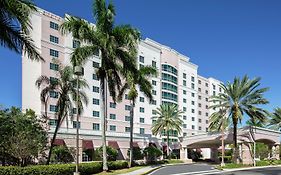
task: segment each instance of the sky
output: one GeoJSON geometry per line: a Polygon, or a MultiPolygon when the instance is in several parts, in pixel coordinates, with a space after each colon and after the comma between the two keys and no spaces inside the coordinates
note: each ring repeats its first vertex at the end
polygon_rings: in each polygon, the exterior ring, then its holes
{"type": "MultiPolygon", "coordinates": [[[[242,76],[246,74],[252,78],[257,77],[262,77],[261,87],[269,87],[270,89],[265,95],[270,102],[265,108],[271,111],[275,107],[281,106],[281,12],[281,0],[113,0],[116,7],[116,24],[130,24],[140,30],[143,38],[150,38],[160,43],[168,46],[189,57],[191,62],[199,65],[198,71],[200,75],[207,77],[213,77],[224,82],[233,80],[235,76],[242,76]]],[[[0,104],[6,107],[15,106],[21,107],[21,55],[16,54],[0,46],[0,104]]],[[[92,15],[92,0],[34,0],[39,7],[63,17],[66,13],[84,18],[94,23],[92,15]]]]}

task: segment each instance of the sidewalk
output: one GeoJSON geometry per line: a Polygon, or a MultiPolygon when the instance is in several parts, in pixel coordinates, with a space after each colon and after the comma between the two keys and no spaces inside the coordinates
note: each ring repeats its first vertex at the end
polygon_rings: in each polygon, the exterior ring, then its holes
{"type": "Polygon", "coordinates": [[[129,173],[123,174],[124,175],[141,175],[145,173],[149,172],[155,169],[157,169],[163,166],[161,165],[153,165],[151,166],[145,167],[129,173]]]}

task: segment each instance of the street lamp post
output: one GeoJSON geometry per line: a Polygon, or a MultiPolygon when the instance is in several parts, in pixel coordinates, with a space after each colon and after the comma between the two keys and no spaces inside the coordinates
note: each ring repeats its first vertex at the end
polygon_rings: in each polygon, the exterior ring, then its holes
{"type": "Polygon", "coordinates": [[[224,141],[224,125],[222,128],[222,136],[221,140],[222,146],[222,156],[221,165],[222,167],[225,166],[224,159],[225,150],[224,141]]]}
{"type": "Polygon", "coordinates": [[[83,68],[80,66],[75,66],[74,69],[74,73],[77,77],[77,83],[76,85],[77,87],[76,91],[77,89],[76,98],[76,108],[77,106],[76,113],[76,117],[77,115],[76,122],[76,169],[74,173],[74,175],[80,175],[79,170],[79,126],[80,128],[79,121],[79,97],[78,99],[79,93],[79,79],[82,74],[83,76],[83,68]]]}

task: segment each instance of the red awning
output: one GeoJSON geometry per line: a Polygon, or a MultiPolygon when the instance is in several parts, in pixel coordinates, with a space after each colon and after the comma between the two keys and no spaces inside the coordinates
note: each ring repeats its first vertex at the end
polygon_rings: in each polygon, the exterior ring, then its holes
{"type": "Polygon", "coordinates": [[[139,147],[138,142],[133,142],[133,147],[137,147],[138,148],[139,147]]]}
{"type": "Polygon", "coordinates": [[[118,144],[117,141],[108,141],[108,146],[109,146],[115,149],[120,149],[118,144]]]}
{"type": "Polygon", "coordinates": [[[61,146],[65,146],[65,143],[63,139],[55,139],[54,144],[54,145],[61,146]]]}
{"type": "Polygon", "coordinates": [[[83,149],[87,150],[90,149],[94,149],[94,146],[92,140],[84,140],[83,139],[82,144],[83,149]]]}

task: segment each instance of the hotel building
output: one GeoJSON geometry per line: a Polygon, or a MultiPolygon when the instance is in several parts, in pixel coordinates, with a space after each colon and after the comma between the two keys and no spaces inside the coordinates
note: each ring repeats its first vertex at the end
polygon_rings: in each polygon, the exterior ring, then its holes
{"type": "MultiPolygon", "coordinates": [[[[177,104],[184,113],[182,116],[183,123],[181,135],[173,131],[171,138],[173,143],[170,149],[180,149],[179,138],[206,132],[208,129],[208,119],[213,110],[207,107],[211,104],[207,101],[211,95],[219,93],[221,90],[219,87],[220,81],[213,78],[205,78],[197,74],[198,66],[190,62],[190,58],[181,54],[171,48],[147,38],[139,43],[138,50],[138,66],[151,65],[158,69],[158,76],[151,78],[153,89],[152,93],[154,98],[150,103],[141,91],[135,105],[134,128],[134,145],[143,148],[147,146],[152,142],[160,148],[165,147],[165,136],[152,136],[151,131],[152,121],[151,117],[155,115],[155,109],[164,103],[172,103],[177,104]]],[[[39,116],[46,111],[44,105],[40,100],[40,90],[35,85],[36,80],[40,75],[45,75],[53,79],[57,77],[58,66],[56,60],[65,65],[69,65],[69,59],[73,50],[77,47],[77,43],[70,34],[66,35],[62,35],[59,30],[59,26],[65,19],[56,15],[38,8],[38,12],[31,15],[31,21],[33,28],[31,35],[45,62],[40,62],[32,61],[23,54],[22,65],[22,110],[32,108],[39,116]]],[[[95,73],[100,64],[99,55],[91,57],[84,66],[84,74],[83,78],[87,81],[90,89],[83,89],[87,95],[90,103],[85,107],[78,124],[75,117],[71,117],[63,122],[59,131],[55,143],[59,145],[64,144],[70,147],[75,147],[75,139],[76,127],[80,127],[80,156],[81,160],[86,161],[92,159],[83,151],[87,149],[95,149],[101,146],[101,134],[100,93],[99,81],[95,73]]],[[[127,151],[129,147],[129,133],[130,129],[129,124],[130,119],[129,114],[130,106],[125,94],[123,101],[116,104],[108,97],[107,135],[108,145],[118,149],[120,159],[127,158],[127,151]]],[[[49,119],[48,123],[50,136],[52,136],[56,122],[55,114],[57,110],[56,102],[58,98],[58,94],[54,91],[49,93],[49,99],[47,103],[47,112],[49,119]]],[[[75,107],[73,111],[75,113],[75,107]]]]}

